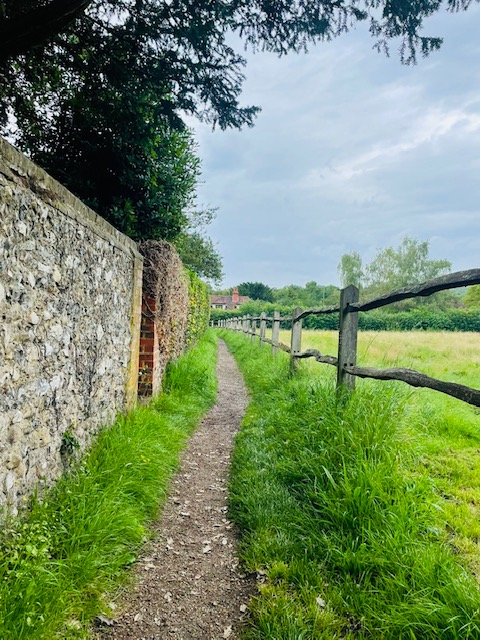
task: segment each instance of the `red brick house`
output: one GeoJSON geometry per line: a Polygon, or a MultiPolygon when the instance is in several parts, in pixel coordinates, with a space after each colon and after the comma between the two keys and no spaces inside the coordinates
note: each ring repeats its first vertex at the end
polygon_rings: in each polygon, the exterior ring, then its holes
{"type": "Polygon", "coordinates": [[[222,309],[238,309],[240,305],[251,300],[248,296],[240,296],[238,292],[238,288],[234,288],[231,296],[227,295],[210,295],[210,307],[213,309],[217,308],[222,309]]]}

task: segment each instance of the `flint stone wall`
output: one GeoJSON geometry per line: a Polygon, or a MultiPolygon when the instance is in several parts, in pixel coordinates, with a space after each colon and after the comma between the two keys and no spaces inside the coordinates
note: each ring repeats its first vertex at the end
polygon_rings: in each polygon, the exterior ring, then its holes
{"type": "Polygon", "coordinates": [[[116,413],[123,410],[136,399],[141,301],[142,259],[134,242],[122,235],[6,142],[0,139],[0,506],[9,505],[14,512],[19,502],[38,484],[47,484],[60,475],[67,461],[64,432],[73,435],[82,450],[101,426],[109,423],[116,413]]]}

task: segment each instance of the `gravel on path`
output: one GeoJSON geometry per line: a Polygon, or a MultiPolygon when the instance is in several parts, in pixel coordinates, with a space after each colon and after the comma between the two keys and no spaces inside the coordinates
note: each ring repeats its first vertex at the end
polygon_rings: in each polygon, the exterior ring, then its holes
{"type": "Polygon", "coordinates": [[[168,498],[159,521],[155,526],[156,534],[154,542],[148,546],[148,555],[141,558],[135,568],[137,584],[120,605],[122,613],[110,626],[97,631],[97,638],[104,640],[210,640],[235,639],[246,620],[248,600],[256,590],[255,578],[242,573],[236,553],[238,535],[233,524],[227,519],[227,486],[233,440],[243,418],[248,402],[248,398],[242,377],[224,342],[219,340],[217,372],[218,378],[217,402],[203,420],[191,438],[179,471],[172,481],[168,498]]]}

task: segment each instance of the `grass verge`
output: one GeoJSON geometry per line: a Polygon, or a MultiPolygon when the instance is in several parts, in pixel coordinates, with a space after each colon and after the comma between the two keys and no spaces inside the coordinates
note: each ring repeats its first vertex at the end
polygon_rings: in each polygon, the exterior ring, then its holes
{"type": "Polygon", "coordinates": [[[188,436],[214,401],[216,393],[216,338],[210,331],[195,348],[168,368],[164,392],[149,404],[119,418],[111,428],[103,430],[78,466],[59,480],[41,501],[33,498],[26,513],[7,522],[1,534],[0,577],[0,639],[5,640],[32,640],[87,637],[87,627],[93,617],[109,610],[105,594],[113,591],[128,578],[125,569],[135,560],[137,548],[149,537],[149,523],[154,519],[165,496],[169,479],[177,467],[179,454],[188,436]]]}
{"type": "MultiPolygon", "coordinates": [[[[478,454],[480,450],[480,409],[449,396],[427,389],[412,389],[399,382],[396,387],[407,396],[402,421],[404,430],[406,425],[420,452],[413,461],[413,470],[426,471],[433,482],[438,499],[446,519],[450,544],[468,564],[469,569],[480,579],[480,467],[478,454]]],[[[413,368],[437,378],[461,383],[480,389],[480,342],[476,333],[466,333],[419,331],[415,332],[359,332],[359,363],[366,366],[389,367],[396,366],[413,368]]],[[[302,331],[303,348],[315,348],[324,353],[335,354],[337,350],[338,332],[302,331]]],[[[323,368],[322,376],[334,378],[336,369],[310,361],[302,364],[317,376],[319,368],[323,368]]],[[[382,383],[363,379],[358,385],[382,389],[382,383]]],[[[288,341],[288,333],[284,332],[281,339],[288,341]]]]}
{"type": "Polygon", "coordinates": [[[390,383],[360,385],[354,394],[337,396],[331,381],[302,367],[293,379],[288,377],[288,359],[281,354],[273,359],[268,348],[250,344],[243,336],[222,332],[244,375],[253,397],[235,447],[231,481],[231,514],[243,531],[241,555],[249,571],[260,571],[265,580],[252,604],[253,620],[246,637],[252,639],[289,640],[345,638],[395,640],[480,638],[480,589],[460,554],[456,554],[446,529],[446,516],[437,495],[434,482],[418,463],[424,453],[408,422],[410,412],[404,408],[408,394],[390,383]]]}

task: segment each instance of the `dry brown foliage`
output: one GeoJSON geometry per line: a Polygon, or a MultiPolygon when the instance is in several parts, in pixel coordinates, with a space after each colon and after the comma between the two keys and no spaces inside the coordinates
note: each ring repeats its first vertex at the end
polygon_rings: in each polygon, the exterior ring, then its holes
{"type": "Polygon", "coordinates": [[[139,243],[139,250],[144,257],[143,286],[143,295],[153,297],[156,301],[156,309],[153,313],[159,336],[159,347],[163,369],[169,361],[178,357],[183,353],[185,346],[189,306],[189,297],[186,274],[182,263],[173,246],[164,240],[147,240],[139,243]]]}

